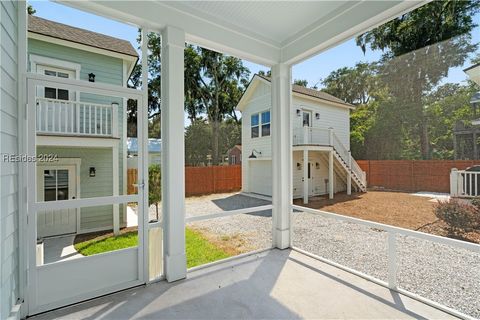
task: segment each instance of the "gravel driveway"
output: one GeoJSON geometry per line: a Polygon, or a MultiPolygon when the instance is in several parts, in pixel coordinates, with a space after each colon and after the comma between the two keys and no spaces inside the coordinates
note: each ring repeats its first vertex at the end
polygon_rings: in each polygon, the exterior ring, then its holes
{"type": "MultiPolygon", "coordinates": [[[[411,237],[397,236],[397,254],[398,268],[397,279],[399,287],[467,314],[475,318],[480,318],[480,254],[471,251],[435,243],[411,237]]],[[[301,212],[295,212],[293,216],[294,232],[293,245],[304,250],[385,281],[387,281],[387,233],[382,231],[367,227],[301,212]]]]}
{"type": "MultiPolygon", "coordinates": [[[[410,237],[397,236],[397,259],[399,266],[397,277],[399,286],[404,289],[463,312],[480,319],[480,254],[410,237]]],[[[299,248],[375,277],[387,282],[387,233],[376,229],[301,212],[294,212],[292,220],[294,230],[293,245],[299,248]]],[[[239,252],[243,252],[270,247],[272,242],[272,226],[271,209],[260,213],[243,214],[190,223],[190,227],[202,231],[210,237],[226,241],[235,241],[239,252]]],[[[268,201],[240,194],[216,194],[207,196],[186,198],[186,217],[270,204],[268,201]]]]}

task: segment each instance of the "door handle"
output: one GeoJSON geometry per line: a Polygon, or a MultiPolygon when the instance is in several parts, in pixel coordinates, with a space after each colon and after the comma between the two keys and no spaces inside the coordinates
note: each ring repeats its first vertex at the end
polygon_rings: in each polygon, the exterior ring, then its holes
{"type": "Polygon", "coordinates": [[[74,197],[73,195],[72,199],[76,199],[75,195],[74,197]]]}

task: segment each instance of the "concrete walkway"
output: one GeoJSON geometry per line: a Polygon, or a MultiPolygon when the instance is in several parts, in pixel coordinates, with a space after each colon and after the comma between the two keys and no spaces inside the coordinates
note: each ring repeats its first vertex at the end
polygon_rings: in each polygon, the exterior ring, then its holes
{"type": "Polygon", "coordinates": [[[143,287],[125,291],[31,318],[36,320],[45,319],[282,319],[304,318],[327,319],[450,319],[454,317],[419,302],[396,293],[356,276],[333,267],[291,250],[271,250],[264,253],[243,258],[192,272],[188,274],[188,279],[171,283],[162,282],[143,287]]]}
{"type": "Polygon", "coordinates": [[[44,264],[49,263],[60,261],[69,260],[82,257],[84,256],[76,251],[73,245],[74,241],[75,235],[66,235],[64,236],[44,239],[44,264]]]}

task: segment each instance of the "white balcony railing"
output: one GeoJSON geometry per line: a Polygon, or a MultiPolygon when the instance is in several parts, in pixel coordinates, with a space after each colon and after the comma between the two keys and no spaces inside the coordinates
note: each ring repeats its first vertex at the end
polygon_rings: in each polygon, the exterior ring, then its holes
{"type": "Polygon", "coordinates": [[[62,135],[118,137],[118,104],[114,103],[107,105],[83,102],[43,98],[37,97],[36,102],[37,111],[36,125],[37,133],[43,134],[62,135]]]}
{"type": "Polygon", "coordinates": [[[293,146],[305,145],[328,146],[333,147],[345,167],[350,170],[363,186],[366,187],[366,174],[360,167],[352,156],[350,152],[335,133],[333,129],[316,128],[306,126],[299,128],[295,128],[293,131],[293,146]]]}
{"type": "Polygon", "coordinates": [[[457,197],[467,197],[467,198],[480,196],[480,171],[472,171],[458,170],[454,168],[451,172],[450,177],[450,185],[451,195],[457,197]]]}

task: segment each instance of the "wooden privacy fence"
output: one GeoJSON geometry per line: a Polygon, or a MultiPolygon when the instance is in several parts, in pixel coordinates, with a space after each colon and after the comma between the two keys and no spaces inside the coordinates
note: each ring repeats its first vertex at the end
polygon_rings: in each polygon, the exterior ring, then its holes
{"type": "Polygon", "coordinates": [[[474,165],[480,165],[480,161],[470,161],[430,160],[357,160],[358,165],[366,172],[368,187],[382,187],[387,189],[413,192],[424,191],[450,193],[450,173],[452,168],[456,168],[462,170],[474,165]]]}
{"type": "MultiPolygon", "coordinates": [[[[241,165],[230,165],[228,166],[191,167],[185,167],[185,192],[186,196],[191,196],[216,193],[229,192],[237,191],[241,190],[241,165]]],[[[127,191],[129,195],[137,191],[134,186],[137,182],[137,169],[127,169],[127,191]]]]}

